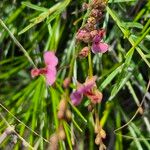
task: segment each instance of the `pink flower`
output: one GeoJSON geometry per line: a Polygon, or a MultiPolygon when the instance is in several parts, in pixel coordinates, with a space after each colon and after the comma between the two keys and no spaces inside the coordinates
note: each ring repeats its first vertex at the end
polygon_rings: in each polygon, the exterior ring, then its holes
{"type": "Polygon", "coordinates": [[[102,37],[98,35],[97,35],[93,38],[92,51],[94,53],[103,53],[107,52],[109,47],[108,44],[101,42],[101,39],[102,37]]]}
{"type": "Polygon", "coordinates": [[[77,88],[77,90],[72,93],[70,97],[72,101],[73,104],[75,105],[79,105],[81,102],[83,98],[83,96],[87,96],[91,101],[91,102],[95,104],[101,102],[102,98],[102,93],[97,90],[96,85],[96,78],[98,77],[94,76],[91,78],[87,78],[85,82],[85,83],[82,84],[78,83],[77,88]]]}
{"type": "Polygon", "coordinates": [[[50,52],[48,51],[44,53],[44,61],[46,66],[44,67],[46,68],[32,69],[31,72],[31,76],[34,77],[38,76],[39,75],[43,75],[41,74],[45,75],[47,84],[50,85],[51,85],[55,82],[56,78],[56,74],[57,72],[56,67],[58,63],[58,59],[55,55],[54,52],[50,52]]]}

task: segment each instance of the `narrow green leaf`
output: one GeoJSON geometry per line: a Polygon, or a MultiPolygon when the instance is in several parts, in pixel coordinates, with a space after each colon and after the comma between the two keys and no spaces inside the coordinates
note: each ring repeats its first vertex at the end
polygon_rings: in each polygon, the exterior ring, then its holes
{"type": "Polygon", "coordinates": [[[28,7],[38,11],[42,11],[43,12],[49,10],[47,8],[38,6],[33,4],[30,2],[22,2],[22,4],[28,7]]]}
{"type": "Polygon", "coordinates": [[[115,77],[121,70],[122,69],[122,65],[118,67],[113,71],[112,72],[109,76],[108,74],[108,76],[102,83],[99,88],[101,89],[99,90],[103,90],[115,77]]]}
{"type": "Polygon", "coordinates": [[[143,29],[143,25],[137,22],[122,22],[122,24],[128,28],[136,28],[143,29]]]}
{"type": "Polygon", "coordinates": [[[49,88],[51,98],[53,113],[54,121],[56,129],[58,128],[58,123],[59,123],[57,115],[57,106],[58,108],[59,99],[58,95],[59,95],[57,91],[52,87],[49,88]]]}
{"type": "Polygon", "coordinates": [[[24,48],[15,37],[7,27],[4,22],[0,19],[0,23],[3,27],[9,34],[11,38],[12,38],[14,42],[20,49],[24,54],[32,65],[36,68],[35,64],[34,63],[28,53],[24,48]]]}
{"type": "Polygon", "coordinates": [[[76,128],[81,132],[83,132],[79,125],[77,123],[74,119],[73,117],[72,120],[72,121],[76,128]]]}
{"type": "Polygon", "coordinates": [[[87,123],[87,120],[85,118],[77,108],[70,103],[69,103],[73,109],[82,120],[86,123],[87,123]]]}
{"type": "Polygon", "coordinates": [[[63,126],[65,130],[66,135],[69,147],[70,150],[73,150],[72,145],[70,134],[71,132],[66,122],[64,120],[63,122],[63,126]]]}
{"type": "Polygon", "coordinates": [[[118,3],[129,2],[133,2],[137,0],[109,0],[108,3],[118,3]]]}

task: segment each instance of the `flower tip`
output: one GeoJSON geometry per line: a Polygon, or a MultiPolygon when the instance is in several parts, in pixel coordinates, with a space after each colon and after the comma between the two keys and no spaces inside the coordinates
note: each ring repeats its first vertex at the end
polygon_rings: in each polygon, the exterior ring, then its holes
{"type": "Polygon", "coordinates": [[[107,52],[109,48],[108,44],[104,43],[102,43],[101,46],[101,53],[103,53],[107,52]]]}
{"type": "Polygon", "coordinates": [[[40,74],[40,70],[38,69],[32,69],[31,72],[31,77],[33,78],[39,75],[40,74]]]}

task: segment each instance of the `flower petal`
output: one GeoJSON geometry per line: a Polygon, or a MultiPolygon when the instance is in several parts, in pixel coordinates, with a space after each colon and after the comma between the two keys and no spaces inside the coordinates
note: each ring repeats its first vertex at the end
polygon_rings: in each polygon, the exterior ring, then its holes
{"type": "Polygon", "coordinates": [[[98,43],[101,39],[102,38],[98,35],[96,35],[93,39],[94,44],[95,43],[98,43]]]}
{"type": "Polygon", "coordinates": [[[44,53],[44,61],[46,65],[51,65],[49,66],[55,67],[58,63],[58,58],[56,57],[54,52],[53,52],[48,51],[44,53]]]}
{"type": "Polygon", "coordinates": [[[79,105],[81,103],[83,96],[79,91],[77,91],[73,92],[70,96],[70,97],[72,101],[73,105],[79,105]]]}
{"type": "Polygon", "coordinates": [[[51,85],[55,82],[56,78],[56,72],[57,72],[55,67],[51,67],[53,68],[47,68],[47,73],[45,74],[46,78],[46,81],[48,85],[51,85]]]}
{"type": "Polygon", "coordinates": [[[108,51],[109,46],[108,45],[108,44],[100,42],[98,43],[93,43],[92,46],[92,52],[95,53],[106,53],[104,52],[108,51]]]}
{"type": "Polygon", "coordinates": [[[79,92],[83,94],[88,91],[92,89],[90,88],[93,88],[95,86],[95,82],[97,78],[98,77],[94,76],[91,78],[87,78],[84,84],[81,84],[79,88],[78,89],[79,92]]]}

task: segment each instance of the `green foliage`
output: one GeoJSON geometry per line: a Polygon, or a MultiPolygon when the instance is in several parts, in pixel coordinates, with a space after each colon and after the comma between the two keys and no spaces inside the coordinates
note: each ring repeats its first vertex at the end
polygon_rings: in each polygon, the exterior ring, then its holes
{"type": "Polygon", "coordinates": [[[73,106],[70,100],[69,95],[75,87],[76,80],[83,82],[88,75],[88,63],[93,64],[90,68],[91,73],[98,76],[97,86],[103,93],[103,98],[102,103],[96,106],[100,120],[101,125],[106,132],[106,139],[104,142],[106,146],[110,145],[110,149],[122,150],[123,149],[135,149],[142,150],[150,149],[149,139],[150,135],[150,125],[149,114],[150,102],[149,93],[146,89],[149,80],[150,58],[150,21],[149,17],[150,11],[150,1],[143,2],[132,0],[109,0],[102,20],[100,23],[106,30],[105,41],[110,45],[109,52],[102,54],[92,55],[87,59],[81,59],[76,57],[82,46],[75,41],[75,35],[79,28],[87,20],[88,12],[82,10],[82,4],[87,1],[79,0],[75,1],[67,0],[55,1],[10,1],[6,0],[0,2],[0,62],[0,149],[13,149],[18,150],[26,146],[31,149],[46,149],[50,144],[50,137],[59,130],[59,125],[62,124],[66,135],[65,139],[58,142],[60,149],[75,149],[76,147],[80,149],[98,149],[95,144],[94,121],[93,112],[88,110],[87,106],[90,102],[85,98],[79,107],[73,106]],[[45,80],[45,76],[40,76],[35,79],[31,78],[30,72],[32,68],[39,68],[44,65],[43,60],[43,53],[48,50],[54,51],[58,57],[59,61],[57,77],[55,85],[51,87],[47,86],[45,80]],[[72,117],[70,121],[64,120],[59,120],[57,114],[60,101],[65,95],[68,103],[67,107],[72,112],[72,117]],[[144,113],[143,117],[139,114],[134,120],[125,127],[114,133],[115,128],[119,128],[130,120],[138,108],[146,92],[146,97],[143,106],[144,113]],[[14,143],[14,134],[12,138],[9,136],[1,143],[2,136],[6,128],[11,125],[15,126],[15,131],[18,135],[17,143],[14,143]],[[68,89],[63,88],[63,81],[68,75],[72,77],[73,81],[68,89]],[[66,97],[65,93],[69,94],[66,97]]]}

